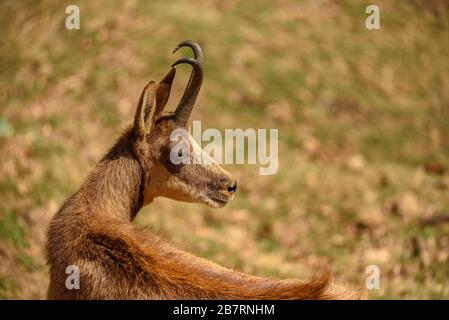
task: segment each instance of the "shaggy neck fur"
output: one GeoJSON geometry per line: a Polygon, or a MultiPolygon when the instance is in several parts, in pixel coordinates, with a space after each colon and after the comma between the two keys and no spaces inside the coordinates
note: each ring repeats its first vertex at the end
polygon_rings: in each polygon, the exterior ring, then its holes
{"type": "Polygon", "coordinates": [[[95,168],[81,188],[82,195],[87,199],[88,211],[100,214],[106,214],[122,220],[131,221],[143,205],[143,170],[132,149],[133,138],[133,134],[132,130],[128,130],[116,143],[99,163],[95,168]]]}

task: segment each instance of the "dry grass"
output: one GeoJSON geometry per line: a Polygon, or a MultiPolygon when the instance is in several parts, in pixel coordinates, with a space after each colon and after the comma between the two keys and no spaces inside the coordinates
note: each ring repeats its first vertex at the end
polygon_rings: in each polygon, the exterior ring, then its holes
{"type": "MultiPolygon", "coordinates": [[[[140,90],[150,78],[160,79],[174,60],[169,51],[181,40],[192,38],[201,44],[205,53],[206,80],[194,116],[208,127],[227,128],[279,128],[279,172],[273,176],[259,176],[257,166],[228,166],[239,179],[239,190],[235,200],[219,212],[201,205],[183,204],[160,198],[140,214],[137,223],[146,225],[187,250],[233,268],[260,275],[306,277],[319,266],[328,265],[340,278],[355,282],[364,281],[366,265],[377,264],[381,271],[381,290],[370,291],[371,298],[449,298],[449,223],[445,220],[449,212],[449,17],[447,1],[380,1],[382,31],[368,31],[364,27],[366,1],[285,1],[192,1],[188,4],[184,1],[77,1],[81,9],[81,30],[69,31],[64,28],[65,5],[53,1],[29,2],[3,1],[0,6],[2,38],[0,47],[0,298],[44,298],[48,279],[43,249],[47,224],[63,200],[76,190],[92,167],[132,117],[140,90]]],[[[188,75],[187,68],[180,67],[171,105],[179,98],[188,75]]]]}

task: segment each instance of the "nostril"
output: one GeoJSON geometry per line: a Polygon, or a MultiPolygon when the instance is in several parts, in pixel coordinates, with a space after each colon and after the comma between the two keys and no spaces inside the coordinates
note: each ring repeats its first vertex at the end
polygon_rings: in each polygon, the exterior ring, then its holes
{"type": "Polygon", "coordinates": [[[230,184],[227,188],[227,191],[231,193],[234,193],[236,191],[237,187],[237,181],[234,181],[234,182],[230,184]]]}

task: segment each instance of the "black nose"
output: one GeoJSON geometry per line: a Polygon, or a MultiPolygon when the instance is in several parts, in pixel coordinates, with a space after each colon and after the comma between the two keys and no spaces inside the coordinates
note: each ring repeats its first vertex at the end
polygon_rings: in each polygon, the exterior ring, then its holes
{"type": "Polygon", "coordinates": [[[237,187],[237,181],[235,180],[234,182],[229,185],[228,184],[227,190],[228,192],[233,193],[236,191],[237,187]]]}

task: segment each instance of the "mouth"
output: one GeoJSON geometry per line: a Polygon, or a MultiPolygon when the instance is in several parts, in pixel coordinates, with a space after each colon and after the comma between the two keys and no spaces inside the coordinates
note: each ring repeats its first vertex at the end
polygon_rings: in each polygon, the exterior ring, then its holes
{"type": "Polygon", "coordinates": [[[211,198],[212,201],[218,204],[219,207],[222,207],[227,204],[228,200],[224,200],[215,198],[211,198]]]}
{"type": "Polygon", "coordinates": [[[211,207],[216,208],[220,208],[225,206],[232,198],[228,199],[221,198],[210,196],[205,196],[203,197],[202,197],[204,202],[211,207]]]}

